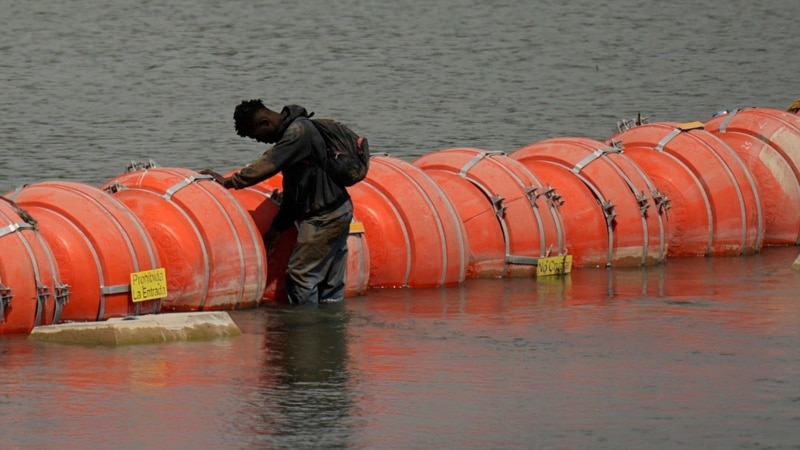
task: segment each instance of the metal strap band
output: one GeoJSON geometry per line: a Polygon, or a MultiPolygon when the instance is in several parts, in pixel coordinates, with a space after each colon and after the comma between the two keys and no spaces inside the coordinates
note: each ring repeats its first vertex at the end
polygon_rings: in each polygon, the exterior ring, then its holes
{"type": "Polygon", "coordinates": [[[572,172],[577,174],[590,163],[604,155],[610,153],[621,153],[621,149],[613,147],[605,148],[598,149],[593,152],[585,157],[580,161],[572,168],[572,172]]]}
{"type": "Polygon", "coordinates": [[[728,115],[723,121],[720,125],[719,132],[723,133],[727,132],[727,127],[728,125],[734,117],[740,110],[736,110],[728,114],[728,115]]]}
{"type": "Polygon", "coordinates": [[[459,173],[460,176],[465,177],[468,171],[483,159],[489,155],[488,152],[482,152],[477,154],[466,163],[461,169],[459,173]]]}
{"type": "Polygon", "coordinates": [[[101,288],[101,295],[110,295],[130,292],[130,285],[125,285],[103,286],[101,288]]]}
{"type": "Polygon", "coordinates": [[[197,175],[186,178],[182,181],[174,185],[167,190],[164,194],[164,198],[169,199],[178,191],[196,181],[201,180],[213,180],[213,177],[209,175],[197,175]]]}
{"type": "Polygon", "coordinates": [[[0,237],[10,234],[16,231],[20,228],[20,224],[13,223],[2,228],[0,228],[0,237]]]}
{"type": "Polygon", "coordinates": [[[671,140],[682,132],[682,130],[678,128],[675,128],[660,141],[654,149],[658,151],[663,151],[664,148],[671,140]]]}
{"type": "Polygon", "coordinates": [[[13,224],[5,226],[7,227],[0,228],[0,237],[10,234],[20,229],[37,229],[33,225],[26,223],[17,223],[13,224]]]}
{"type": "Polygon", "coordinates": [[[483,151],[477,154],[464,165],[459,173],[460,176],[464,177],[470,169],[483,159],[489,156],[494,155],[505,155],[505,153],[501,151],[483,151]]]}
{"type": "Polygon", "coordinates": [[[512,255],[506,254],[506,262],[510,264],[525,265],[537,265],[539,258],[535,257],[512,255]]]}

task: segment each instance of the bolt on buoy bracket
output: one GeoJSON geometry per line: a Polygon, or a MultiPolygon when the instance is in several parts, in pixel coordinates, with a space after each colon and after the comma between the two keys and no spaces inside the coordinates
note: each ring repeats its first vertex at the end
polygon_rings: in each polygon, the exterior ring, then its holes
{"type": "Polygon", "coordinates": [[[11,300],[13,296],[11,292],[11,288],[4,285],[0,281],[0,324],[5,320],[5,309],[11,304],[11,300]]]}
{"type": "Polygon", "coordinates": [[[495,214],[499,217],[504,217],[506,208],[504,204],[504,198],[500,196],[492,196],[490,200],[493,206],[495,214]]]}
{"type": "Polygon", "coordinates": [[[659,213],[661,214],[668,210],[671,206],[670,203],[670,199],[664,194],[656,190],[657,191],[650,192],[656,204],[656,207],[659,213]]]}
{"type": "Polygon", "coordinates": [[[609,201],[607,202],[602,202],[601,205],[603,211],[606,218],[607,224],[610,226],[616,215],[614,202],[609,201]]]}
{"type": "Polygon", "coordinates": [[[67,284],[58,283],[54,286],[55,296],[55,309],[53,317],[53,323],[55,324],[59,322],[61,313],[65,304],[69,303],[70,289],[69,291],[70,286],[67,284]]]}

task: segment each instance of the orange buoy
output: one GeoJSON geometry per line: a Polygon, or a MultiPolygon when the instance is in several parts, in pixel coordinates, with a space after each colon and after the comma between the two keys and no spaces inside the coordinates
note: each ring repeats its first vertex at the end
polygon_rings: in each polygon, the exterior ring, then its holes
{"type": "Polygon", "coordinates": [[[467,277],[534,276],[538,258],[563,254],[565,245],[563,221],[556,205],[548,195],[549,191],[524,165],[500,152],[491,152],[470,148],[454,148],[434,152],[419,158],[412,163],[431,177],[445,192],[459,213],[468,237],[470,258],[467,277]]]}
{"type": "Polygon", "coordinates": [[[63,305],[68,301],[69,291],[68,286],[60,282],[60,275],[50,248],[39,232],[35,218],[4,197],[0,197],[0,276],[0,334],[13,333],[29,333],[35,326],[52,324],[59,321],[63,305]]]}
{"type": "Polygon", "coordinates": [[[149,235],[140,221],[127,207],[97,187],[75,182],[59,182],[53,181],[28,185],[13,192],[9,197],[36,218],[41,234],[53,253],[62,280],[71,287],[70,301],[64,306],[61,316],[62,321],[91,321],[159,312],[159,299],[134,302],[131,290],[131,274],[161,268],[159,256],[149,235]]]}
{"type": "Polygon", "coordinates": [[[700,122],[684,124],[662,122],[637,126],[621,132],[612,137],[609,141],[620,141],[624,148],[643,147],[672,154],[691,170],[701,183],[709,200],[711,208],[713,239],[709,255],[734,255],[758,252],[763,244],[764,231],[762,205],[752,174],[737,154],[726,144],[711,133],[705,130],[700,122]]]}
{"type": "Polygon", "coordinates": [[[767,143],[780,153],[783,158],[787,161],[799,182],[800,182],[800,118],[796,115],[783,111],[767,108],[744,108],[730,113],[717,116],[706,121],[704,125],[704,129],[716,135],[729,132],[737,132],[753,136],[767,143]]]}
{"type": "Polygon", "coordinates": [[[603,207],[610,205],[598,190],[592,185],[586,183],[562,165],[550,162],[521,157],[521,155],[509,154],[512,158],[519,161],[544,183],[552,200],[557,203],[564,222],[565,252],[573,256],[573,265],[577,267],[604,267],[610,265],[614,257],[614,237],[609,220],[613,212],[613,207],[603,207]]]}
{"type": "MultiPolygon", "coordinates": [[[[645,173],[618,148],[592,139],[576,138],[553,138],[529,145],[519,149],[511,154],[512,158],[521,160],[542,161],[560,165],[572,173],[604,198],[604,210],[612,237],[613,256],[610,261],[611,265],[630,266],[656,264],[662,262],[666,254],[666,222],[663,218],[663,198],[645,173]]],[[[579,234],[572,239],[580,239],[579,234]]]]}
{"type": "Polygon", "coordinates": [[[397,158],[379,155],[371,157],[369,175],[361,182],[348,188],[354,203],[355,216],[363,223],[370,258],[369,287],[432,287],[458,284],[465,279],[468,255],[468,239],[461,220],[454,206],[441,187],[419,168],[397,158]]]}
{"type": "MultiPolygon", "coordinates": [[[[705,124],[705,129],[724,140],[737,138],[729,133],[739,133],[753,137],[758,141],[764,142],[775,150],[790,168],[794,176],[794,180],[785,178],[777,180],[780,185],[777,189],[787,191],[795,189],[789,184],[794,183],[800,184],[800,117],[788,112],[767,108],[745,108],[709,119],[705,124]]],[[[762,160],[772,170],[782,171],[776,167],[784,165],[775,159],[762,160]]],[[[797,210],[796,203],[790,203],[779,206],[779,208],[797,210]]],[[[738,144],[746,144],[742,142],[734,142],[733,147],[741,154],[744,149],[738,144]]],[[[777,192],[768,186],[765,196],[773,195],[777,192]]],[[[771,225],[775,226],[776,217],[771,215],[773,211],[768,211],[769,219],[774,219],[771,225]]],[[[761,157],[768,158],[772,152],[766,149],[766,153],[760,153],[761,157]]],[[[753,148],[749,148],[747,152],[752,152],[753,148]]],[[[793,220],[789,217],[789,224],[793,220]]],[[[776,173],[776,179],[780,176],[776,173]]]]}
{"type": "MultiPolygon", "coordinates": [[[[369,257],[366,242],[363,238],[363,229],[355,217],[348,240],[348,256],[345,283],[345,297],[352,297],[365,294],[368,286],[369,268],[369,257]]],[[[241,189],[229,189],[231,194],[252,217],[261,237],[266,233],[279,209],[277,202],[272,199],[275,183],[268,184],[263,182],[256,185],[241,189]]],[[[297,228],[291,227],[283,232],[272,255],[268,256],[266,287],[261,301],[288,301],[285,290],[285,273],[297,236],[297,228]]]]}
{"type": "Polygon", "coordinates": [[[800,245],[800,208],[794,206],[800,205],[800,183],[794,174],[789,160],[783,157],[780,152],[765,141],[754,135],[732,130],[721,131],[718,126],[722,119],[714,119],[714,134],[737,152],[754,176],[762,202],[764,218],[764,246],[800,245]]]}
{"type": "Polygon", "coordinates": [[[168,296],[162,300],[161,311],[182,311],[243,309],[257,306],[265,290],[267,263],[262,239],[251,216],[227,190],[211,178],[188,169],[145,167],[112,178],[102,186],[126,205],[139,217],[154,240],[167,274],[168,296]]]}
{"type": "Polygon", "coordinates": [[[691,169],[671,154],[664,152],[655,152],[651,148],[626,145],[621,147],[626,157],[635,162],[648,176],[662,197],[665,207],[664,216],[667,223],[667,256],[703,256],[711,253],[714,244],[713,215],[709,199],[701,182],[691,169]]]}

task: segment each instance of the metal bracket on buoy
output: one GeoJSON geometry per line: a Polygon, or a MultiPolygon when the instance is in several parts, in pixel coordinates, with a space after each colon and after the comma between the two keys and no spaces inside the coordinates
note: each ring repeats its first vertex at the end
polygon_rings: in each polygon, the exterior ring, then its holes
{"type": "Polygon", "coordinates": [[[43,312],[50,294],[47,286],[40,284],[37,280],[37,308],[35,317],[34,326],[39,326],[41,323],[41,316],[43,312]]]}
{"type": "Polygon", "coordinates": [[[128,189],[117,181],[115,179],[115,181],[104,188],[105,191],[111,194],[114,194],[123,190],[128,189]]]}
{"type": "Polygon", "coordinates": [[[656,190],[650,193],[651,194],[656,204],[657,209],[660,215],[667,211],[671,207],[669,198],[667,196],[656,190]]]}
{"type": "Polygon", "coordinates": [[[650,117],[642,117],[641,113],[637,113],[637,117],[634,119],[623,119],[617,122],[617,126],[618,132],[622,132],[628,130],[637,126],[643,125],[647,123],[650,117]]]}
{"type": "MultiPolygon", "coordinates": [[[[15,231],[21,228],[30,228],[38,231],[38,223],[28,212],[20,207],[11,199],[1,196],[0,199],[1,199],[9,203],[10,205],[25,223],[23,224],[11,224],[0,230],[0,237],[15,231]]],[[[15,193],[19,191],[19,187],[15,193]]]]}
{"type": "Polygon", "coordinates": [[[61,313],[64,305],[68,303],[70,294],[69,287],[71,287],[67,284],[56,283],[58,284],[54,287],[55,295],[55,309],[52,323],[55,324],[59,322],[61,313]]]}
{"type": "Polygon", "coordinates": [[[0,282],[0,324],[5,320],[5,310],[10,304],[13,296],[11,292],[11,288],[7,287],[0,282]]]}
{"type": "Polygon", "coordinates": [[[156,163],[152,159],[147,162],[143,163],[135,161],[131,161],[125,166],[126,173],[144,169],[149,169],[158,167],[156,163]]]}
{"type": "Polygon", "coordinates": [[[564,204],[564,199],[557,193],[556,189],[548,185],[539,195],[544,195],[547,200],[552,207],[559,207],[564,204]]]}
{"type": "Polygon", "coordinates": [[[610,201],[606,202],[602,202],[601,205],[603,211],[606,218],[607,224],[609,226],[611,226],[611,223],[616,216],[615,207],[614,203],[610,201]]]}
{"type": "Polygon", "coordinates": [[[490,200],[493,206],[495,214],[500,218],[503,218],[505,215],[506,206],[504,204],[504,198],[500,196],[491,196],[490,200]]]}
{"type": "Polygon", "coordinates": [[[537,209],[538,209],[538,204],[537,206],[536,201],[540,195],[538,193],[537,195],[538,188],[535,186],[531,186],[527,188],[525,188],[525,193],[527,197],[528,198],[532,208],[537,209]]]}
{"type": "Polygon", "coordinates": [[[635,197],[640,209],[640,213],[643,217],[646,213],[646,212],[650,205],[649,204],[648,199],[645,193],[643,192],[639,192],[641,193],[635,193],[635,197]]]}

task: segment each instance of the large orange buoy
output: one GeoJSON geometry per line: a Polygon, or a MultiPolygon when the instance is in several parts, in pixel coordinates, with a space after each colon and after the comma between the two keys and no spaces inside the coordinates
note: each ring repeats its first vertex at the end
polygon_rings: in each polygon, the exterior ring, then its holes
{"type": "MultiPolygon", "coordinates": [[[[775,172],[772,176],[777,184],[767,185],[764,197],[776,196],[789,201],[792,197],[791,193],[795,188],[792,183],[800,184],[800,117],[787,112],[768,108],[744,108],[730,113],[717,116],[706,121],[704,128],[726,142],[731,141],[733,147],[756,170],[764,175],[764,170],[756,168],[762,164],[771,172],[775,172]],[[782,176],[784,162],[791,170],[794,179],[782,176]],[[775,151],[784,161],[772,157],[772,150],[763,148],[761,143],[765,143],[775,151]],[[752,145],[737,134],[747,135],[755,138],[752,145]],[[743,154],[758,154],[758,161],[743,154]]],[[[765,202],[771,202],[779,206],[768,205],[769,210],[764,213],[772,234],[777,233],[784,234],[784,238],[771,237],[770,244],[775,244],[775,238],[784,243],[788,237],[785,231],[776,231],[774,227],[789,228],[794,221],[791,214],[798,211],[797,202],[783,204],[784,200],[769,198],[765,202]],[[787,221],[780,225],[781,220],[787,221]]]]}
{"type": "Polygon", "coordinates": [[[729,132],[736,132],[751,135],[767,143],[778,151],[789,164],[798,180],[800,180],[800,117],[787,112],[768,108],[744,108],[730,113],[717,116],[706,121],[703,128],[716,135],[729,132]]]}
{"type": "Polygon", "coordinates": [[[62,321],[93,321],[126,316],[159,312],[159,300],[132,302],[131,274],[161,268],[159,256],[151,238],[138,218],[124,205],[97,187],[75,182],[59,182],[53,181],[28,185],[13,192],[9,197],[36,218],[42,235],[53,253],[63,282],[70,286],[70,301],[64,306],[61,316],[62,321]]]}
{"type": "Polygon", "coordinates": [[[717,125],[722,119],[714,119],[714,134],[730,146],[742,159],[753,174],[758,188],[764,211],[764,246],[796,245],[800,243],[800,208],[795,206],[800,204],[800,183],[796,177],[788,160],[782,156],[780,152],[765,141],[751,134],[731,130],[721,131],[717,125]]]}
{"type": "Polygon", "coordinates": [[[167,273],[168,296],[162,301],[161,311],[221,310],[256,307],[265,290],[267,263],[262,239],[250,215],[228,191],[210,177],[188,169],[144,166],[108,181],[102,186],[131,209],[142,221],[155,242],[167,273]]]}
{"type": "Polygon", "coordinates": [[[610,220],[613,216],[613,206],[591,185],[586,183],[562,165],[544,161],[516,157],[511,153],[511,157],[519,161],[543,182],[550,197],[558,206],[564,222],[565,252],[573,256],[573,265],[577,267],[604,267],[610,265],[615,256],[614,251],[614,236],[610,220]]]}
{"type": "Polygon", "coordinates": [[[39,232],[35,218],[4,197],[0,197],[0,286],[0,334],[9,333],[28,333],[35,326],[52,324],[58,322],[64,305],[68,301],[69,287],[60,281],[60,275],[50,248],[39,232]]]}
{"type": "MultiPolygon", "coordinates": [[[[512,158],[524,161],[541,161],[562,166],[599,193],[604,199],[604,207],[613,237],[613,256],[610,262],[614,265],[624,266],[647,265],[660,263],[666,255],[665,237],[667,224],[663,217],[663,198],[648,177],[635,163],[624,156],[619,148],[592,139],[575,137],[549,139],[520,148],[511,154],[512,158]]],[[[572,240],[581,239],[578,231],[572,240]]],[[[571,199],[564,197],[566,203],[571,199]]]]}
{"type": "MultiPolygon", "coordinates": [[[[345,297],[352,297],[365,294],[368,286],[369,270],[369,256],[361,225],[355,217],[347,240],[348,250],[348,256],[345,283],[345,297]]],[[[276,183],[262,183],[242,189],[234,189],[228,190],[233,196],[252,217],[261,236],[266,233],[279,209],[278,202],[272,199],[276,183]]],[[[275,251],[272,255],[268,256],[267,271],[267,281],[262,300],[275,300],[283,302],[287,301],[285,290],[285,273],[297,236],[297,230],[294,226],[282,232],[275,251]]]]}
{"type": "Polygon", "coordinates": [[[753,176],[741,159],[727,144],[703,128],[700,122],[685,124],[662,122],[637,126],[623,131],[611,137],[610,141],[619,141],[625,147],[642,147],[671,154],[688,167],[700,181],[710,202],[712,218],[713,238],[710,255],[734,255],[758,252],[763,244],[764,226],[761,200],[753,176]]]}
{"type": "Polygon", "coordinates": [[[548,195],[550,191],[523,165],[500,152],[491,152],[470,148],[454,148],[434,152],[419,158],[412,163],[427,174],[445,191],[461,217],[468,237],[470,257],[468,277],[533,276],[536,271],[536,261],[541,257],[564,254],[564,225],[557,207],[548,195]]]}
{"type": "Polygon", "coordinates": [[[713,216],[710,202],[701,182],[691,169],[671,154],[664,152],[655,152],[649,147],[640,147],[625,145],[622,149],[627,157],[638,165],[647,175],[661,195],[666,207],[664,213],[667,224],[667,256],[703,256],[711,253],[713,246],[713,216]]]}
{"type": "Polygon", "coordinates": [[[393,157],[379,155],[371,157],[369,175],[361,182],[348,188],[354,203],[355,216],[363,223],[370,257],[369,287],[431,287],[458,284],[465,279],[468,260],[468,240],[461,218],[442,188],[420,169],[407,162],[393,157]]]}

